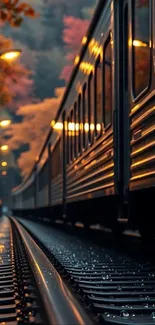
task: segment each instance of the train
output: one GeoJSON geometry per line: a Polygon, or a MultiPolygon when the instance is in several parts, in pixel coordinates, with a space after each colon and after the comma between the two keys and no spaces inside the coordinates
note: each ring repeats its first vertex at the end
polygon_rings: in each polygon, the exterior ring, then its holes
{"type": "Polygon", "coordinates": [[[48,217],[54,222],[69,222],[73,225],[81,221],[87,229],[91,224],[99,224],[118,232],[123,228],[137,229],[143,237],[154,237],[153,219],[155,187],[155,4],[153,0],[100,0],[97,5],[87,33],[83,37],[81,41],[81,48],[75,57],[73,70],[55,118],[49,126],[49,131],[41,151],[28,177],[17,187],[11,191],[13,215],[30,216],[42,218],[48,217]]]}

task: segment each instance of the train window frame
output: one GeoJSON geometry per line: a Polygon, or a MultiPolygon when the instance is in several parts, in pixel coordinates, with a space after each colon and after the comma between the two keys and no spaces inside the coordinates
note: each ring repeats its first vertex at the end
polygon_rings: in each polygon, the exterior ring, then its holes
{"type": "Polygon", "coordinates": [[[67,165],[71,164],[70,163],[70,144],[69,135],[69,131],[68,127],[69,125],[69,121],[70,117],[68,115],[67,122],[67,165]]]}
{"type": "Polygon", "coordinates": [[[74,137],[73,144],[74,142],[73,154],[74,152],[73,157],[73,161],[77,159],[77,152],[76,145],[77,147],[76,143],[77,145],[76,134],[76,122],[77,124],[76,119],[77,104],[76,101],[75,101],[73,109],[73,122],[75,127],[74,128],[74,137]]]}
{"type": "Polygon", "coordinates": [[[98,55],[98,56],[95,62],[94,77],[94,136],[95,140],[99,139],[101,136],[103,132],[103,123],[104,119],[103,110],[103,97],[104,99],[103,92],[103,60],[101,59],[101,55],[98,55]],[[101,104],[102,116],[101,129],[100,133],[97,133],[97,129],[96,127],[97,123],[96,114],[96,75],[97,65],[100,64],[101,66],[101,80],[102,84],[101,87],[102,91],[101,98],[101,104]]]}
{"type": "Polygon", "coordinates": [[[87,82],[85,82],[82,88],[82,150],[84,153],[87,149],[88,143],[86,141],[87,139],[85,131],[85,122],[86,124],[85,120],[86,104],[85,98],[86,98],[85,96],[87,92],[87,86],[88,88],[87,82]]]}
{"type": "MultiPolygon", "coordinates": [[[[54,155],[58,147],[60,149],[62,139],[60,136],[56,141],[51,152],[52,156],[54,155]]],[[[56,178],[60,175],[61,175],[61,159],[59,161],[60,165],[58,167],[60,168],[58,168],[60,172],[60,173],[56,174],[58,175],[54,175],[55,173],[55,171],[53,167],[53,163],[55,159],[55,156],[54,159],[50,160],[52,161],[52,170],[51,177],[52,175],[52,180],[56,178]]],[[[61,151],[62,150],[58,151],[60,155],[60,159],[61,157],[61,151]]]]}
{"type": "Polygon", "coordinates": [[[112,54],[113,56],[112,49],[112,45],[111,48],[111,79],[112,77],[111,88],[112,97],[111,108],[111,122],[109,124],[105,125],[105,94],[105,59],[106,49],[109,43],[110,45],[112,40],[111,33],[111,31],[110,31],[105,41],[103,48],[103,116],[104,132],[106,132],[112,125],[113,127],[113,79],[112,62],[112,54]]]}
{"type": "Polygon", "coordinates": [[[79,130],[78,139],[78,157],[81,156],[82,150],[82,135],[81,131],[82,119],[82,95],[80,92],[78,95],[77,101],[78,117],[79,130]]]}
{"type": "MultiPolygon", "coordinates": [[[[149,90],[151,85],[152,75],[151,69],[152,65],[152,46],[150,48],[150,43],[152,44],[152,30],[151,26],[152,20],[152,11],[151,13],[152,5],[150,1],[151,0],[148,0],[149,4],[149,53],[149,75],[148,84],[137,96],[135,92],[134,75],[135,71],[134,54],[134,48],[133,44],[134,36],[135,18],[134,20],[135,14],[135,0],[132,0],[131,9],[132,14],[131,15],[131,23],[132,21],[131,28],[132,49],[131,53],[132,65],[132,79],[131,83],[132,83],[131,87],[132,99],[134,103],[135,103],[145,95],[149,90]]],[[[132,110],[132,107],[131,108],[132,110]]]]}
{"type": "Polygon", "coordinates": [[[94,88],[95,80],[93,72],[91,72],[88,78],[88,85],[87,89],[88,95],[88,122],[89,126],[88,137],[88,145],[90,146],[92,145],[94,141],[95,127],[95,101],[94,103],[95,99],[95,93],[94,88]],[[92,132],[92,136],[91,133],[91,127],[90,129],[91,121],[91,112],[93,113],[93,117],[94,129],[92,132]],[[90,97],[91,92],[91,88],[93,85],[93,93],[90,97]],[[91,102],[91,111],[89,108],[91,102]],[[91,84],[92,81],[92,86],[91,84]]]}
{"type": "MultiPolygon", "coordinates": [[[[70,138],[71,136],[70,143],[70,162],[71,164],[74,160],[74,154],[73,156],[74,151],[73,148],[74,150],[73,142],[74,144],[73,139],[72,130],[70,131],[71,133],[70,138]]],[[[74,109],[72,108],[70,112],[70,123],[72,124],[73,123],[74,113],[74,109]]]]}

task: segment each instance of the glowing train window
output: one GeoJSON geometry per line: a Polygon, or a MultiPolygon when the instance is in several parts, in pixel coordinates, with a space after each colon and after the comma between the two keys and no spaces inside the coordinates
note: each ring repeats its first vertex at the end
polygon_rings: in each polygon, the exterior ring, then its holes
{"type": "Polygon", "coordinates": [[[81,115],[81,94],[79,94],[78,99],[78,123],[79,127],[78,134],[78,153],[81,154],[81,134],[82,136],[81,128],[82,124],[81,115]]]}
{"type": "Polygon", "coordinates": [[[74,142],[74,158],[78,157],[77,156],[76,150],[77,144],[76,145],[77,131],[76,133],[77,129],[77,125],[76,112],[77,106],[75,102],[74,107],[73,121],[74,123],[74,134],[73,135],[74,139],[73,144],[74,142]]]}
{"type": "Polygon", "coordinates": [[[91,74],[88,81],[88,108],[89,124],[89,143],[91,144],[93,142],[94,132],[94,83],[93,74],[91,74]]]}
{"type": "Polygon", "coordinates": [[[69,164],[70,158],[70,146],[69,131],[69,117],[67,120],[67,164],[69,164]]]}
{"type": "Polygon", "coordinates": [[[69,126],[70,134],[71,141],[70,142],[70,158],[71,162],[73,160],[73,156],[74,152],[73,153],[74,143],[74,129],[72,128],[74,120],[73,122],[73,115],[74,117],[73,113],[73,109],[71,112],[70,118],[70,122],[69,126]]]}
{"type": "Polygon", "coordinates": [[[83,113],[82,120],[82,126],[83,142],[83,148],[85,149],[87,148],[88,132],[87,128],[88,124],[88,112],[87,95],[87,85],[85,84],[83,88],[82,105],[82,115],[83,113]]]}
{"type": "Polygon", "coordinates": [[[132,44],[133,52],[133,84],[134,96],[136,97],[149,86],[150,76],[150,69],[151,65],[150,58],[150,48],[149,44],[150,40],[149,35],[150,34],[149,29],[149,8],[149,0],[134,0],[133,3],[133,37],[132,35],[133,40],[132,44]]]}
{"type": "Polygon", "coordinates": [[[96,136],[99,136],[101,134],[103,119],[102,101],[102,69],[100,59],[100,55],[97,61],[95,69],[95,132],[96,136]]]}
{"type": "Polygon", "coordinates": [[[105,128],[109,126],[112,122],[112,56],[111,41],[110,36],[109,38],[105,45],[104,56],[104,124],[105,128]]]}

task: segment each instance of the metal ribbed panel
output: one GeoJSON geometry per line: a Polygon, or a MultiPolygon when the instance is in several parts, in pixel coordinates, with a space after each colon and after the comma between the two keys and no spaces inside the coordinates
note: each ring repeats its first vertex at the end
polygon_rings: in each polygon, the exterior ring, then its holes
{"type": "Polygon", "coordinates": [[[77,164],[72,167],[72,169],[68,169],[67,174],[67,197],[68,199],[75,196],[79,196],[85,194],[98,190],[114,186],[114,175],[113,142],[113,136],[111,132],[109,137],[103,141],[95,148],[82,158],[77,164]]]}
{"type": "Polygon", "coordinates": [[[60,174],[57,178],[53,179],[51,184],[52,188],[51,193],[52,191],[52,205],[60,204],[62,201],[62,177],[60,174]]]}
{"type": "Polygon", "coordinates": [[[151,186],[154,184],[155,178],[155,131],[154,120],[155,122],[155,106],[147,103],[141,107],[136,111],[133,109],[131,121],[131,130],[132,134],[131,143],[131,163],[130,167],[131,173],[130,186],[132,189],[135,188],[151,186]]]}

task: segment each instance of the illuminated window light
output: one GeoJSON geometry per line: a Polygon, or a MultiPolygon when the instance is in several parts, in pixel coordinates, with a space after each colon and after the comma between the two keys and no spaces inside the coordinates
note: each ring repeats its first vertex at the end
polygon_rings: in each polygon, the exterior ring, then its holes
{"type": "MultiPolygon", "coordinates": [[[[89,128],[92,132],[95,129],[95,125],[93,124],[85,123],[83,128],[83,123],[79,123],[69,122],[68,124],[66,120],[65,125],[65,130],[69,130],[67,131],[72,132],[82,130],[84,129],[87,133],[89,130],[89,128]]],[[[63,129],[63,124],[62,122],[58,122],[56,123],[55,123],[53,127],[55,130],[59,130],[59,131],[63,129]]],[[[97,131],[101,131],[101,124],[97,124],[96,127],[97,131]]]]}
{"type": "Polygon", "coordinates": [[[96,59],[100,54],[101,60],[103,57],[103,49],[102,45],[101,45],[94,39],[93,38],[89,44],[89,50],[90,54],[94,56],[96,59]]]}
{"type": "Polygon", "coordinates": [[[94,66],[88,62],[81,62],[80,67],[80,69],[83,73],[88,75],[92,72],[94,72],[94,66]]]}
{"type": "Polygon", "coordinates": [[[101,124],[97,124],[96,127],[97,131],[101,131],[101,124]]]}
{"type": "Polygon", "coordinates": [[[148,47],[147,43],[145,43],[139,40],[133,40],[133,46],[138,47],[148,47]]]}
{"type": "Polygon", "coordinates": [[[63,123],[62,122],[58,122],[54,124],[53,127],[54,130],[62,130],[63,128],[63,123]]]}

